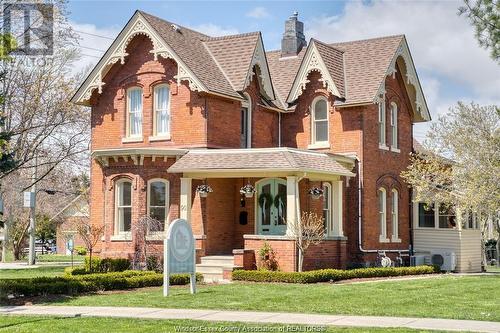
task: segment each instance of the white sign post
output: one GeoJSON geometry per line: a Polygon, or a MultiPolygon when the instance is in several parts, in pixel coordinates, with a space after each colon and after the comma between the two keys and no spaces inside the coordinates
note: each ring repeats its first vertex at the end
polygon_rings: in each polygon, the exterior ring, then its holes
{"type": "Polygon", "coordinates": [[[180,273],[186,273],[190,274],[190,290],[193,295],[196,291],[196,271],[195,248],[195,241],[190,224],[184,219],[176,219],[169,225],[166,237],[164,241],[164,296],[168,296],[169,290],[169,279],[171,274],[180,273]]]}

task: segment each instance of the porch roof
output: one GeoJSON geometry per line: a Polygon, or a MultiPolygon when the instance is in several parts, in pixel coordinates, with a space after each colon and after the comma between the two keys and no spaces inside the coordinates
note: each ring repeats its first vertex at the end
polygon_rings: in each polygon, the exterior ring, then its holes
{"type": "Polygon", "coordinates": [[[354,164],[354,160],[346,156],[312,151],[289,148],[254,148],[252,149],[237,149],[191,150],[172,165],[167,171],[171,173],[203,173],[209,175],[214,173],[221,174],[225,173],[229,176],[248,175],[253,173],[272,172],[295,173],[299,172],[311,174],[319,174],[341,176],[355,176],[350,170],[354,164]]]}

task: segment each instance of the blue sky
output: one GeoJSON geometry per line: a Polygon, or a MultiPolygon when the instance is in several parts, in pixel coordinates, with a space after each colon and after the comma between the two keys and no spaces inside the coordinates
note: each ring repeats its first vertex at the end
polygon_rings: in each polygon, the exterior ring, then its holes
{"type": "MultiPolygon", "coordinates": [[[[279,49],[285,19],[295,10],[299,12],[299,17],[304,23],[307,40],[312,37],[329,42],[361,39],[396,34],[406,34],[415,63],[432,116],[436,119],[459,100],[466,102],[474,101],[481,104],[500,104],[500,65],[490,59],[487,52],[479,47],[473,36],[473,30],[465,18],[457,16],[458,1],[359,1],[188,1],[69,1],[70,22],[76,31],[80,32],[83,57],[81,67],[92,66],[104,51],[137,8],[178,24],[195,29],[210,35],[222,35],[256,31],[262,31],[266,50],[279,49]],[[108,37],[104,38],[93,36],[88,34],[108,37]]],[[[416,124],[415,137],[420,140],[424,138],[430,124],[416,124]]]]}

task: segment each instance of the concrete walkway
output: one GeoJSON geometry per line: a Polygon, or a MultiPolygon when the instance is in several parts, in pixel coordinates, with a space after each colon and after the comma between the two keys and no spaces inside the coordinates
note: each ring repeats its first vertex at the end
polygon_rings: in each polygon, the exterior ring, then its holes
{"type": "Polygon", "coordinates": [[[6,306],[0,308],[0,315],[40,315],[74,317],[117,317],[151,319],[185,319],[221,322],[244,322],[264,324],[297,324],[315,326],[369,327],[395,328],[399,327],[415,329],[458,331],[481,332],[487,332],[496,333],[500,332],[500,322],[420,318],[388,317],[364,316],[334,315],[259,312],[239,311],[229,311],[186,309],[171,309],[128,307],[98,307],[76,306],[6,306]]]}

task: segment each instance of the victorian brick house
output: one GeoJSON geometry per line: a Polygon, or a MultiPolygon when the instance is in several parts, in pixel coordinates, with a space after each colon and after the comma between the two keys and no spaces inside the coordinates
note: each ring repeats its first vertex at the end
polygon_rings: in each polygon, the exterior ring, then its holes
{"type": "MultiPolygon", "coordinates": [[[[260,32],[220,37],[210,37],[137,10],[72,99],[74,103],[92,107],[91,223],[105,224],[105,234],[98,248],[102,256],[126,257],[134,253],[134,225],[141,216],[149,215],[165,224],[179,217],[189,220],[196,236],[197,253],[201,259],[216,255],[234,256],[235,265],[254,267],[256,253],[266,240],[276,252],[281,270],[294,271],[297,264],[297,252],[287,227],[296,222],[302,211],[313,211],[324,215],[326,232],[324,241],[310,250],[304,263],[306,269],[325,267],[344,267],[350,263],[373,261],[378,250],[388,253],[407,252],[410,244],[410,191],[398,174],[407,167],[412,146],[412,123],[431,120],[405,37],[401,35],[349,42],[329,44],[313,39],[306,43],[302,25],[295,13],[286,21],[281,50],[266,52],[260,32]],[[251,198],[239,193],[240,189],[248,184],[257,191],[251,198]],[[308,192],[315,188],[324,189],[321,198],[315,198],[308,192]],[[208,185],[212,191],[205,198],[198,185],[208,185]]],[[[162,232],[150,232],[150,244],[161,244],[162,232]]]]}

